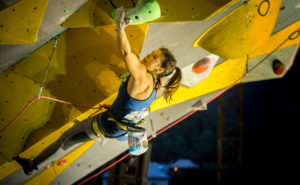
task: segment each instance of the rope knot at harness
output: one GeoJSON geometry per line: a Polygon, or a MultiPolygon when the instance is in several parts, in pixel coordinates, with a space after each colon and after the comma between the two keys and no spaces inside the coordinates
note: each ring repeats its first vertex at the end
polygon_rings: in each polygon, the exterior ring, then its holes
{"type": "Polygon", "coordinates": [[[98,108],[92,108],[94,109],[98,109],[98,110],[89,116],[89,118],[94,116],[95,115],[104,108],[105,109],[110,109],[111,105],[109,104],[103,104],[102,106],[100,103],[98,108]]]}
{"type": "Polygon", "coordinates": [[[99,105],[99,109],[102,110],[102,108],[108,109],[112,106],[109,104],[102,104],[104,105],[99,105]]]}

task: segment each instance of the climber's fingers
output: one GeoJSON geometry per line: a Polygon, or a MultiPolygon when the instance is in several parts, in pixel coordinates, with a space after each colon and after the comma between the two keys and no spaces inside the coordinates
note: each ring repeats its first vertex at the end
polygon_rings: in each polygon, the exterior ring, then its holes
{"type": "Polygon", "coordinates": [[[123,7],[119,8],[116,10],[116,18],[115,16],[116,24],[123,27],[124,27],[128,25],[127,23],[127,19],[126,21],[124,20],[126,11],[127,10],[123,7]]]}

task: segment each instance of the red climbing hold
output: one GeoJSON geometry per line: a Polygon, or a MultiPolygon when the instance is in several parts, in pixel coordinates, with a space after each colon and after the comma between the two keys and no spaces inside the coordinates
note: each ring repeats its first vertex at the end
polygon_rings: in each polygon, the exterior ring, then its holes
{"type": "Polygon", "coordinates": [[[64,166],[66,164],[67,160],[66,159],[62,159],[64,160],[59,161],[57,165],[60,166],[64,166]]]}
{"type": "Polygon", "coordinates": [[[273,61],[272,68],[273,66],[273,72],[278,75],[280,75],[284,73],[285,69],[285,65],[280,61],[276,59],[273,61]]]}
{"type": "Polygon", "coordinates": [[[192,69],[194,73],[198,73],[197,74],[205,72],[209,67],[210,63],[211,63],[211,59],[209,58],[205,58],[203,59],[202,59],[195,63],[192,69]]]}

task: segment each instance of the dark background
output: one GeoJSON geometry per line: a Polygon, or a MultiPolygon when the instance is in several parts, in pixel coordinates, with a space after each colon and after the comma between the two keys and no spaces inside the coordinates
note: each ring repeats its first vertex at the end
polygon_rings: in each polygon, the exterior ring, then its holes
{"type": "MultiPolygon", "coordinates": [[[[300,114],[300,104],[298,75],[300,67],[299,63],[300,59],[300,53],[299,51],[291,69],[287,72],[283,78],[247,83],[243,83],[243,101],[242,108],[243,112],[242,149],[242,167],[238,168],[224,168],[224,172],[229,171],[222,178],[222,185],[230,185],[285,184],[299,184],[298,164],[299,132],[299,122],[297,118],[300,114]]],[[[208,104],[208,111],[199,111],[160,135],[151,141],[152,145],[151,161],[168,164],[182,158],[187,158],[199,165],[199,169],[186,170],[182,170],[178,173],[170,172],[170,176],[169,185],[196,185],[200,184],[209,185],[219,185],[217,173],[217,140],[218,136],[217,132],[218,116],[218,99],[208,104]]],[[[78,181],[79,182],[107,167],[112,162],[110,162],[78,181]]],[[[97,177],[85,184],[101,184],[101,175],[97,177]]],[[[222,95],[224,99],[230,94],[235,92],[236,85],[222,95]]],[[[124,153],[115,159],[118,160],[124,153]]]]}
{"type": "MultiPolygon", "coordinates": [[[[242,167],[233,175],[226,178],[223,184],[269,184],[273,183],[288,184],[298,184],[298,157],[296,154],[299,146],[298,141],[298,124],[300,124],[297,118],[300,114],[299,79],[298,77],[300,56],[299,51],[293,65],[283,78],[278,79],[247,83],[243,84],[243,105],[242,162],[242,167]]],[[[217,129],[218,117],[217,110],[218,102],[215,100],[208,105],[208,111],[199,111],[174,127],[173,127],[152,141],[153,145],[151,160],[162,163],[169,163],[174,162],[180,158],[189,158],[200,166],[199,170],[186,173],[182,173],[181,178],[185,178],[185,184],[196,184],[192,180],[197,180],[199,184],[203,183],[208,184],[217,184],[216,168],[217,164],[217,129]]],[[[170,180],[170,185],[183,183],[178,179],[174,181],[170,180]]],[[[230,90],[223,94],[232,93],[230,90]]]]}

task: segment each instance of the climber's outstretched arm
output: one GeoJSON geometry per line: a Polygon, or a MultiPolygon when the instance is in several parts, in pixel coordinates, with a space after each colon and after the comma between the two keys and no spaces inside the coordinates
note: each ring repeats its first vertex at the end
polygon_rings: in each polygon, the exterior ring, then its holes
{"type": "Polygon", "coordinates": [[[131,47],[127,37],[124,29],[130,22],[124,20],[125,14],[125,9],[123,8],[118,8],[116,12],[116,16],[117,36],[117,40],[119,48],[124,59],[128,69],[132,75],[135,80],[144,79],[147,72],[145,65],[141,64],[137,56],[131,51],[131,47]]]}

